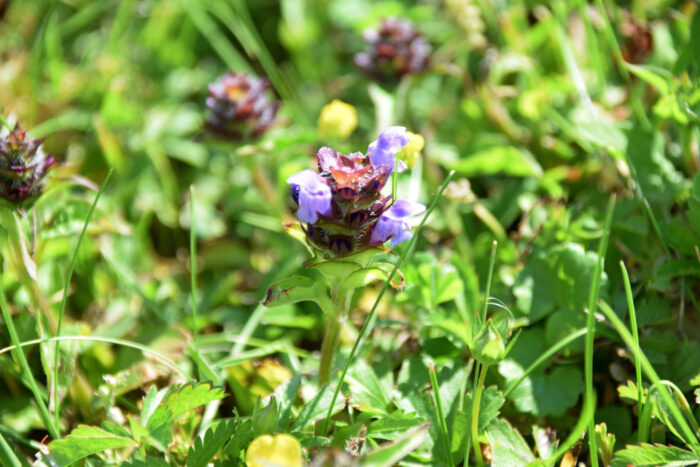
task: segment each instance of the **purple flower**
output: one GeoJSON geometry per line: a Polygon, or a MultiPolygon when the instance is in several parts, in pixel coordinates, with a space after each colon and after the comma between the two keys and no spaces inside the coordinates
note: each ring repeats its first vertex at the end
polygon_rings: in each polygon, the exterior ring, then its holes
{"type": "MultiPolygon", "coordinates": [[[[368,152],[373,166],[390,165],[392,172],[395,165],[395,156],[402,148],[408,144],[410,138],[406,131],[405,127],[398,126],[394,126],[388,128],[381,132],[377,140],[371,143],[368,148],[368,152]]],[[[407,168],[404,162],[399,160],[399,167],[398,171],[401,172],[407,168]]]]}
{"type": "Polygon", "coordinates": [[[306,169],[291,176],[287,179],[287,183],[292,184],[292,196],[299,205],[296,215],[300,221],[313,224],[318,220],[318,214],[329,217],[332,213],[331,200],[331,190],[318,173],[311,169],[306,169]]]}
{"type": "Polygon", "coordinates": [[[404,241],[412,237],[409,227],[404,219],[422,213],[426,208],[423,204],[416,202],[406,200],[398,199],[391,207],[382,213],[372,231],[370,239],[370,243],[382,243],[391,238],[391,246],[395,246],[404,241]]]}

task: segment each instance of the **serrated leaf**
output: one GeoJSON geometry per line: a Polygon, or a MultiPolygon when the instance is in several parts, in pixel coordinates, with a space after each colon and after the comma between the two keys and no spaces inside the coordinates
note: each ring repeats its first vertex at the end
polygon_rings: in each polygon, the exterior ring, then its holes
{"type": "Polygon", "coordinates": [[[118,436],[110,432],[98,427],[83,425],[79,425],[66,437],[62,439],[52,441],[49,445],[49,450],[53,458],[60,467],[67,466],[85,457],[110,449],[115,449],[130,446],[135,446],[138,444],[134,439],[118,436]]]}
{"type": "Polygon", "coordinates": [[[147,394],[143,400],[140,418],[141,424],[145,426],[150,418],[162,401],[168,391],[167,387],[159,391],[158,391],[155,386],[151,386],[147,394]]]}
{"type": "Polygon", "coordinates": [[[143,460],[139,460],[131,459],[133,460],[123,462],[119,467],[171,467],[164,459],[148,456],[143,460]]]}
{"type": "Polygon", "coordinates": [[[277,431],[281,432],[285,432],[292,414],[292,407],[297,398],[298,393],[301,381],[301,375],[297,374],[280,385],[275,389],[274,393],[262,400],[264,405],[270,404],[273,398],[278,403],[279,416],[277,422],[277,431]]]}
{"type": "Polygon", "coordinates": [[[638,467],[663,465],[677,467],[675,466],[697,465],[700,457],[693,453],[674,446],[653,445],[649,444],[643,444],[640,446],[629,446],[625,449],[616,452],[610,467],[627,467],[629,464],[638,467]]]}
{"type": "Polygon", "coordinates": [[[187,411],[216,400],[223,399],[226,395],[223,389],[218,387],[214,387],[211,383],[206,382],[197,384],[193,383],[189,383],[171,392],[166,398],[164,402],[169,408],[175,418],[187,411]]]}
{"type": "Polygon", "coordinates": [[[146,424],[146,428],[150,438],[160,450],[165,451],[172,440],[172,429],[174,422],[174,417],[171,410],[165,405],[160,405],[155,411],[146,424]]]}
{"type": "Polygon", "coordinates": [[[401,438],[387,445],[384,445],[367,454],[362,461],[362,465],[366,467],[383,466],[395,465],[399,461],[418,448],[422,446],[427,436],[428,430],[430,423],[426,423],[411,430],[401,438]]]}
{"type": "Polygon", "coordinates": [[[210,427],[205,433],[203,437],[197,437],[194,444],[189,450],[187,457],[187,467],[205,467],[208,463],[234,434],[238,425],[235,420],[226,420],[215,426],[210,427]]]}

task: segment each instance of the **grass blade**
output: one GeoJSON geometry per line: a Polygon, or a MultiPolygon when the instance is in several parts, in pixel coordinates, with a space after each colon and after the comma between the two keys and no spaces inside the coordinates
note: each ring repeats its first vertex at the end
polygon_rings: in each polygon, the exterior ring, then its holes
{"type": "Polygon", "coordinates": [[[683,416],[680,409],[669,393],[651,364],[644,354],[639,346],[635,342],[634,338],[625,325],[606,302],[600,301],[599,308],[625,343],[632,351],[636,359],[638,359],[647,378],[651,381],[653,385],[659,385],[658,391],[682,430],[684,435],[689,441],[690,447],[696,454],[700,454],[700,445],[692,430],[683,416]]]}
{"type": "Polygon", "coordinates": [[[438,421],[442,440],[447,458],[448,467],[452,467],[455,465],[452,457],[448,431],[445,417],[439,391],[439,386],[434,365],[431,361],[429,367],[429,375],[434,398],[436,413],[436,418],[438,421]]]}
{"type": "MultiPolygon", "coordinates": [[[[632,291],[628,273],[623,261],[620,261],[620,266],[623,278],[628,308],[635,346],[641,348],[639,344],[639,337],[636,316],[636,312],[634,304],[632,291]]],[[[637,399],[638,417],[641,417],[642,413],[642,376],[641,361],[635,355],[635,370],[638,396],[637,399]]],[[[642,442],[646,441],[641,438],[642,433],[638,430],[638,442],[642,442]]]]}
{"type": "MultiPolygon", "coordinates": [[[[56,331],[56,337],[60,337],[61,328],[67,302],[68,292],[80,249],[98,202],[102,194],[112,175],[114,169],[112,166],[109,170],[92,204],[84,223],[83,228],[77,242],[66,278],[65,282],[56,331]]],[[[52,391],[54,399],[54,414],[56,427],[60,430],[60,410],[58,396],[59,347],[61,342],[56,341],[54,351],[54,374],[52,387],[52,391]]]]}
{"type": "MultiPolygon", "coordinates": [[[[584,363],[585,373],[585,387],[586,403],[590,406],[595,407],[595,390],[593,386],[593,347],[595,335],[595,306],[598,300],[600,286],[601,276],[604,269],[604,259],[607,251],[607,247],[610,234],[613,214],[615,206],[616,197],[613,194],[608,204],[604,230],[599,244],[597,260],[594,271],[589,296],[587,323],[587,332],[585,344],[585,359],[584,363]]],[[[595,421],[591,416],[588,426],[588,431],[591,465],[598,466],[597,450],[595,434],[595,421]]]]}

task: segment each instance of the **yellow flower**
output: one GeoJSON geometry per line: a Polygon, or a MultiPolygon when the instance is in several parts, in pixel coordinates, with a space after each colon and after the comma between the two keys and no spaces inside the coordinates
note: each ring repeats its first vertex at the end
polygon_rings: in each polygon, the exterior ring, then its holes
{"type": "Polygon", "coordinates": [[[407,132],[410,138],[408,143],[399,153],[398,157],[405,162],[408,167],[411,168],[416,164],[420,155],[420,152],[424,147],[425,142],[423,137],[419,134],[407,132]]]}
{"type": "Polygon", "coordinates": [[[335,99],[329,104],[323,107],[318,122],[318,127],[319,133],[322,138],[344,138],[350,135],[354,131],[357,126],[357,115],[355,107],[339,100],[335,99]]]}
{"type": "Polygon", "coordinates": [[[302,459],[302,453],[300,444],[294,436],[287,434],[280,434],[273,436],[265,434],[259,436],[252,441],[246,452],[246,463],[248,467],[301,467],[303,462],[302,459]]]}

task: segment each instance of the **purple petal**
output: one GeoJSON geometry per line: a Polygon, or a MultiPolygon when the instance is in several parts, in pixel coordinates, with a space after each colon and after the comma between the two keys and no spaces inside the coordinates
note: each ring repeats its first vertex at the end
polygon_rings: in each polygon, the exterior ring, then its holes
{"type": "Polygon", "coordinates": [[[299,209],[296,214],[300,221],[313,224],[318,220],[318,213],[324,216],[328,216],[332,214],[331,199],[331,189],[323,180],[318,173],[310,169],[306,169],[291,176],[287,179],[287,183],[291,184],[299,187],[298,196],[299,209]]]}
{"type": "Polygon", "coordinates": [[[419,214],[425,210],[425,206],[420,203],[406,200],[397,200],[388,210],[381,214],[371,233],[370,240],[371,243],[382,243],[391,238],[391,245],[395,246],[406,240],[411,238],[412,234],[405,218],[419,214]]]}
{"type": "Polygon", "coordinates": [[[425,211],[426,207],[422,203],[401,199],[397,199],[393,205],[384,213],[393,219],[397,219],[414,216],[425,211]]]}
{"type": "MultiPolygon", "coordinates": [[[[395,162],[395,154],[399,152],[409,141],[409,137],[404,127],[398,126],[388,128],[381,132],[377,140],[370,144],[368,150],[372,164],[376,166],[383,165],[389,165],[393,169],[395,162]]],[[[399,165],[399,171],[405,170],[406,166],[401,162],[399,165]]]]}

